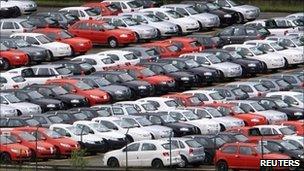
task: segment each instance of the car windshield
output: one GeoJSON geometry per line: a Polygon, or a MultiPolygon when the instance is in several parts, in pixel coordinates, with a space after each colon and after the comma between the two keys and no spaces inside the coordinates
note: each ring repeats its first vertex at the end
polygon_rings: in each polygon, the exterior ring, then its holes
{"type": "Polygon", "coordinates": [[[298,150],[298,148],[292,144],[287,141],[281,141],[280,144],[285,148],[289,150],[298,150]]]}
{"type": "Polygon", "coordinates": [[[208,5],[209,10],[213,11],[211,10],[217,10],[221,8],[218,4],[214,3],[206,3],[207,7],[208,5]]]}
{"type": "Polygon", "coordinates": [[[211,93],[209,94],[212,99],[215,100],[222,100],[225,98],[218,93],[219,92],[213,92],[215,93],[211,93]]]}
{"type": "Polygon", "coordinates": [[[182,18],[183,16],[179,13],[175,11],[171,10],[167,10],[169,11],[166,11],[166,14],[171,17],[175,19],[182,18]]]}
{"type": "Polygon", "coordinates": [[[162,20],[160,18],[153,14],[145,14],[145,16],[149,21],[154,22],[161,22],[162,20]]]}
{"type": "Polygon", "coordinates": [[[152,122],[151,122],[146,118],[142,117],[140,118],[136,118],[137,122],[141,124],[139,125],[145,126],[149,126],[153,125],[152,122]]]}
{"type": "Polygon", "coordinates": [[[146,111],[155,111],[158,109],[150,103],[146,103],[141,105],[146,111]]]}
{"type": "Polygon", "coordinates": [[[188,111],[182,112],[185,117],[189,120],[196,120],[200,118],[192,112],[194,111],[189,110],[188,111]]]}
{"type": "Polygon", "coordinates": [[[258,55],[256,56],[260,55],[264,54],[264,52],[255,47],[251,47],[249,48],[251,51],[252,52],[256,55],[258,55]]]}
{"type": "Polygon", "coordinates": [[[82,113],[74,113],[73,116],[78,120],[84,120],[88,119],[88,116],[82,113]]]}
{"type": "Polygon", "coordinates": [[[241,134],[238,134],[234,136],[238,141],[243,142],[245,142],[249,139],[247,137],[241,134]]]}
{"type": "Polygon", "coordinates": [[[199,148],[203,147],[202,144],[199,143],[195,140],[186,140],[185,143],[190,147],[195,148],[199,148]]]}
{"type": "Polygon", "coordinates": [[[153,72],[153,71],[148,68],[144,68],[146,69],[142,69],[141,72],[145,77],[149,77],[157,75],[153,72]]]}
{"type": "Polygon", "coordinates": [[[119,75],[119,76],[123,81],[124,82],[132,81],[135,79],[128,74],[126,73],[124,74],[119,75]]]}
{"type": "Polygon", "coordinates": [[[82,81],[77,81],[77,83],[75,85],[76,87],[82,90],[90,90],[94,88],[92,87],[91,86],[87,84],[82,81]]]}
{"type": "Polygon", "coordinates": [[[166,64],[168,65],[164,65],[163,67],[166,72],[169,73],[177,72],[178,70],[178,68],[177,68],[171,64],[166,64]]]}
{"type": "Polygon", "coordinates": [[[65,30],[64,30],[60,31],[60,32],[59,36],[60,34],[60,38],[65,39],[73,38],[74,36],[72,34],[65,30]]]}
{"type": "Polygon", "coordinates": [[[173,44],[171,45],[166,47],[169,51],[174,52],[178,52],[182,50],[177,46],[173,44]]]}
{"type": "Polygon", "coordinates": [[[15,142],[13,141],[6,136],[0,135],[0,143],[1,145],[12,144],[15,142]]]}
{"type": "Polygon", "coordinates": [[[304,102],[304,98],[303,94],[298,94],[293,96],[295,97],[295,98],[302,102],[304,102]]]}
{"type": "Polygon", "coordinates": [[[283,135],[293,135],[297,133],[288,127],[281,127],[283,128],[279,128],[279,129],[283,135]]]}
{"type": "Polygon", "coordinates": [[[214,55],[207,55],[206,58],[213,64],[221,63],[221,60],[217,57],[214,55]]]}
{"type": "Polygon", "coordinates": [[[279,79],[281,80],[277,80],[275,81],[279,86],[284,87],[291,85],[283,79],[279,79]]]}
{"type": "Polygon", "coordinates": [[[304,42],[300,41],[300,39],[296,37],[295,38],[291,38],[292,41],[298,46],[304,46],[304,42]]]}
{"type": "Polygon", "coordinates": [[[134,128],[137,126],[133,125],[132,125],[128,122],[124,120],[116,120],[112,121],[114,122],[118,125],[123,128],[134,128]]]}
{"type": "Polygon", "coordinates": [[[228,3],[232,6],[237,6],[244,5],[238,1],[227,0],[225,1],[230,2],[228,3]]]}
{"type": "Polygon", "coordinates": [[[140,8],[142,5],[140,3],[135,0],[133,1],[131,1],[127,3],[131,8],[140,8]]]}
{"type": "Polygon", "coordinates": [[[269,44],[276,50],[279,51],[284,50],[284,47],[281,46],[277,43],[273,42],[269,44]]]}
{"type": "Polygon", "coordinates": [[[20,25],[25,28],[32,28],[36,27],[27,20],[20,22],[20,25]]]}
{"type": "Polygon", "coordinates": [[[98,16],[100,14],[97,10],[93,8],[88,8],[90,9],[83,10],[90,16],[98,16]]]}
{"type": "Polygon", "coordinates": [[[228,53],[234,58],[238,59],[245,58],[243,56],[239,54],[235,51],[232,51],[228,53]]]}
{"type": "Polygon", "coordinates": [[[129,115],[135,114],[139,113],[138,112],[135,107],[131,106],[125,108],[127,112],[129,115]]]}
{"type": "Polygon", "coordinates": [[[108,58],[104,58],[100,60],[105,64],[111,64],[115,63],[113,59],[112,61],[112,59],[107,57],[108,58]]]}
{"type": "Polygon", "coordinates": [[[185,62],[189,68],[195,68],[200,66],[197,62],[192,59],[188,60],[185,61],[185,62]]]}
{"type": "Polygon", "coordinates": [[[40,36],[36,36],[36,39],[42,44],[50,43],[53,41],[51,40],[47,37],[44,35],[38,35],[40,36]]]}
{"type": "Polygon", "coordinates": [[[201,104],[202,102],[200,98],[196,96],[193,96],[188,99],[190,100],[192,104],[197,105],[201,104]]]}
{"type": "Polygon", "coordinates": [[[246,112],[243,110],[238,106],[233,106],[233,110],[234,112],[239,114],[244,113],[246,112]]]}
{"type": "Polygon", "coordinates": [[[188,6],[190,7],[186,7],[186,11],[192,15],[195,15],[200,13],[192,6],[188,6]]]}
{"type": "Polygon", "coordinates": [[[140,25],[139,23],[134,20],[130,18],[124,18],[122,19],[124,22],[125,23],[129,26],[133,26],[140,25]]]}
{"type": "Polygon", "coordinates": [[[221,113],[217,110],[212,108],[209,108],[205,110],[208,111],[209,114],[216,118],[219,117],[223,117],[223,114],[221,113]]]}
{"type": "Polygon", "coordinates": [[[111,85],[111,82],[110,82],[106,79],[102,77],[97,77],[95,78],[94,79],[94,80],[98,85],[102,87],[105,86],[111,85]]]}
{"type": "Polygon", "coordinates": [[[89,132],[85,130],[87,129],[82,129],[78,127],[70,126],[65,128],[68,130],[72,133],[76,135],[88,135],[89,133],[89,132]]]}
{"type": "Polygon", "coordinates": [[[111,30],[115,29],[115,26],[109,23],[105,22],[106,23],[102,23],[101,25],[103,28],[103,29],[107,30],[111,30]]]}
{"type": "Polygon", "coordinates": [[[53,87],[52,90],[56,95],[61,95],[68,94],[68,91],[67,91],[63,88],[59,86],[55,86],[57,87],[53,87]]]}
{"type": "Polygon", "coordinates": [[[104,125],[96,123],[92,123],[88,124],[88,125],[99,132],[107,132],[111,131],[111,130],[104,126],[104,125]]]}
{"type": "Polygon", "coordinates": [[[154,49],[150,49],[145,51],[148,55],[152,56],[159,55],[159,53],[154,49]]]}
{"type": "Polygon", "coordinates": [[[5,99],[6,99],[11,103],[18,103],[22,101],[20,100],[16,97],[16,96],[12,94],[7,94],[9,95],[4,95],[5,99]]]}
{"type": "Polygon", "coordinates": [[[22,39],[14,39],[14,43],[18,46],[17,47],[21,48],[26,47],[30,47],[31,45],[22,39]]]}
{"type": "Polygon", "coordinates": [[[269,89],[261,84],[258,84],[253,86],[257,91],[261,91],[264,92],[269,90],[269,89]]]}
{"type": "Polygon", "coordinates": [[[174,119],[174,118],[169,115],[160,115],[160,116],[165,123],[174,123],[178,122],[178,121],[174,119]]]}
{"type": "Polygon", "coordinates": [[[32,91],[27,93],[28,95],[29,96],[33,99],[40,99],[44,97],[44,96],[39,93],[36,91],[32,91]]]}
{"type": "Polygon", "coordinates": [[[48,119],[53,123],[60,123],[64,122],[63,119],[59,118],[61,117],[55,116],[49,116],[48,119]]]}
{"type": "Polygon", "coordinates": [[[36,141],[35,135],[34,137],[32,134],[31,134],[27,132],[21,132],[23,133],[19,133],[19,136],[23,139],[27,141],[36,141]]]}
{"type": "Polygon", "coordinates": [[[110,4],[105,7],[108,8],[110,11],[115,12],[119,10],[119,8],[117,8],[117,6],[113,4],[110,4]]]}
{"type": "Polygon", "coordinates": [[[21,76],[14,76],[16,77],[12,77],[12,80],[17,83],[23,82],[27,81],[21,76]]]}
{"type": "Polygon", "coordinates": [[[275,105],[277,105],[282,108],[285,108],[290,106],[282,100],[278,99],[277,99],[273,101],[277,104],[275,105]]]}
{"type": "Polygon", "coordinates": [[[93,68],[93,66],[88,63],[80,63],[80,66],[82,69],[89,70],[93,68]]]}
{"type": "Polygon", "coordinates": [[[137,59],[139,58],[132,53],[130,53],[123,56],[125,57],[125,58],[129,60],[132,60],[137,59]]]}
{"type": "Polygon", "coordinates": [[[304,74],[299,75],[297,76],[300,81],[303,82],[304,82],[304,74]]]}
{"type": "Polygon", "coordinates": [[[245,93],[242,89],[239,88],[234,89],[230,90],[236,95],[238,96],[242,96],[246,95],[246,91],[245,93]]]}
{"type": "Polygon", "coordinates": [[[257,103],[259,102],[254,102],[250,103],[255,110],[258,111],[265,111],[265,107],[264,109],[260,104],[257,103]]]}
{"type": "Polygon", "coordinates": [[[64,67],[59,67],[54,69],[58,72],[59,75],[67,75],[71,74],[71,71],[68,69],[64,67]]]}
{"type": "Polygon", "coordinates": [[[229,53],[221,52],[217,52],[215,53],[216,57],[218,57],[221,61],[225,62],[223,61],[226,61],[231,57],[229,53]]]}
{"type": "Polygon", "coordinates": [[[47,129],[45,129],[44,132],[46,135],[54,139],[57,139],[62,137],[60,134],[54,131],[47,129]]]}
{"type": "Polygon", "coordinates": [[[168,100],[164,102],[166,103],[165,104],[169,107],[179,107],[180,105],[174,100],[168,100]]]}

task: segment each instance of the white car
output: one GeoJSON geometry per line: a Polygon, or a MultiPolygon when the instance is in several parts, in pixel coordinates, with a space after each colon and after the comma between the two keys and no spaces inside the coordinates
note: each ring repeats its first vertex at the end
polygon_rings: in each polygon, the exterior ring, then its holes
{"type": "Polygon", "coordinates": [[[141,9],[143,9],[143,6],[136,0],[106,0],[102,2],[108,2],[108,3],[116,5],[117,7],[121,9],[124,13],[127,12],[136,12],[140,10],[141,9]]]}
{"type": "Polygon", "coordinates": [[[128,166],[135,167],[146,167],[161,168],[170,165],[170,157],[171,159],[171,164],[174,166],[179,164],[182,162],[180,154],[180,150],[175,146],[171,144],[171,157],[170,154],[170,145],[167,140],[141,140],[143,141],[134,142],[121,149],[112,151],[104,154],[103,163],[105,166],[112,167],[122,167],[126,166],[126,154],[128,154],[128,166]]]}
{"type": "Polygon", "coordinates": [[[172,98],[158,97],[145,97],[147,98],[142,98],[135,101],[142,102],[146,102],[150,103],[154,106],[159,110],[168,110],[172,109],[172,110],[177,108],[178,107],[183,107],[177,102],[176,101],[176,100],[172,98]]]}
{"type": "Polygon", "coordinates": [[[102,14],[101,14],[93,8],[89,7],[65,7],[67,8],[63,8],[58,11],[63,12],[67,12],[71,14],[72,15],[76,16],[81,20],[98,19],[100,18],[102,14]]]}
{"type": "Polygon", "coordinates": [[[171,110],[161,111],[168,113],[171,117],[180,122],[185,123],[192,125],[193,125],[199,129],[200,130],[200,134],[215,134],[219,132],[220,130],[220,125],[219,123],[206,118],[201,118],[195,114],[192,110],[186,109],[173,109],[175,110],[171,110]]]}
{"type": "Polygon", "coordinates": [[[204,28],[210,28],[219,27],[220,23],[220,20],[218,16],[216,15],[204,12],[200,12],[195,9],[195,7],[189,4],[166,4],[168,5],[163,5],[162,8],[166,8],[174,10],[181,14],[185,16],[189,16],[194,19],[198,21],[200,25],[201,29],[204,28]]]}
{"type": "Polygon", "coordinates": [[[225,101],[225,98],[223,96],[222,97],[218,91],[208,90],[199,89],[197,90],[191,90],[183,92],[182,94],[189,94],[194,95],[200,99],[200,101],[202,101],[206,104],[208,104],[216,102],[221,102],[225,101]]]}
{"type": "Polygon", "coordinates": [[[20,89],[30,84],[19,74],[17,74],[5,72],[0,74],[0,90],[11,89],[16,89],[20,88],[20,89]]]}
{"type": "Polygon", "coordinates": [[[283,137],[283,140],[285,140],[290,143],[299,148],[300,149],[304,149],[304,136],[300,136],[292,135],[291,136],[287,136],[283,137]]]}
{"type": "Polygon", "coordinates": [[[18,116],[18,114],[17,110],[13,107],[11,107],[7,105],[1,103],[0,106],[0,117],[11,117],[18,116]]]}
{"type": "Polygon", "coordinates": [[[303,27],[302,22],[297,21],[299,20],[294,19],[290,19],[282,17],[276,17],[278,18],[273,18],[278,26],[281,27],[288,27],[292,29],[288,32],[303,32],[304,30],[304,25],[303,27]]]}
{"type": "Polygon", "coordinates": [[[190,33],[198,31],[200,28],[199,23],[194,19],[188,16],[184,16],[177,12],[173,10],[165,8],[147,8],[139,11],[142,12],[151,13],[157,16],[163,20],[166,21],[176,24],[177,24],[179,31],[179,33],[185,34],[186,33],[190,33]]]}
{"type": "Polygon", "coordinates": [[[239,88],[241,89],[249,95],[249,97],[254,97],[263,96],[267,93],[271,91],[266,87],[260,83],[258,82],[254,82],[246,81],[244,82],[232,82],[225,85],[228,87],[235,88],[239,88]]]}
{"type": "Polygon", "coordinates": [[[143,129],[151,133],[152,139],[154,139],[169,138],[169,137],[174,135],[172,129],[168,127],[159,125],[152,125],[154,124],[145,117],[143,116],[121,116],[121,118],[132,125],[137,125],[138,127],[143,129]]]}
{"type": "Polygon", "coordinates": [[[268,123],[271,124],[275,124],[283,122],[281,121],[285,121],[288,119],[286,114],[285,113],[274,110],[267,110],[258,103],[258,102],[250,100],[238,100],[236,101],[230,101],[233,103],[237,104],[241,109],[247,113],[252,113],[263,116],[266,118],[268,123]]]}
{"type": "Polygon", "coordinates": [[[240,127],[245,126],[245,124],[243,120],[230,116],[226,116],[224,115],[216,109],[211,107],[195,108],[197,107],[190,107],[186,109],[188,109],[192,111],[201,118],[209,119],[211,121],[206,121],[208,122],[212,121],[219,124],[220,126],[220,131],[224,131],[227,129],[229,129],[235,127],[240,127]]]}
{"type": "Polygon", "coordinates": [[[287,33],[291,33],[293,32],[293,28],[279,27],[277,26],[276,22],[272,19],[259,19],[257,20],[253,20],[255,21],[248,22],[245,24],[243,25],[254,27],[263,27],[267,29],[271,34],[272,35],[283,36],[287,34],[287,33]]]}
{"type": "Polygon", "coordinates": [[[152,139],[151,133],[141,128],[139,128],[135,125],[132,125],[118,117],[112,116],[110,117],[101,117],[93,118],[92,121],[103,125],[110,129],[115,130],[125,135],[128,142],[138,141],[143,140],[147,140],[152,139]]]}
{"type": "MultiPolygon", "coordinates": [[[[295,50],[299,50],[301,53],[302,55],[304,52],[304,47],[303,49],[304,43],[303,43],[299,40],[300,39],[294,36],[270,36],[266,38],[266,40],[270,40],[275,41],[280,45],[286,48],[295,49],[295,50]]],[[[304,59],[304,56],[303,57],[304,59]]]]}
{"type": "Polygon", "coordinates": [[[72,54],[72,50],[70,46],[70,45],[63,43],[55,41],[50,40],[48,37],[43,34],[37,33],[15,33],[10,36],[12,38],[17,38],[25,40],[25,41],[34,46],[40,47],[48,49],[51,52],[50,59],[51,57],[50,61],[54,56],[55,58],[62,57],[71,56],[72,54]]]}
{"type": "Polygon", "coordinates": [[[122,105],[128,105],[132,106],[140,113],[150,112],[154,112],[158,110],[155,106],[148,102],[134,101],[122,101],[114,103],[115,106],[115,104],[122,105]]]}
{"type": "Polygon", "coordinates": [[[255,46],[260,50],[267,53],[268,54],[275,53],[275,55],[279,55],[283,57],[285,62],[285,66],[287,66],[290,64],[296,64],[294,65],[300,64],[304,62],[304,55],[298,50],[285,48],[279,45],[276,41],[270,40],[252,40],[244,42],[245,45],[253,45],[255,46]]]}
{"type": "Polygon", "coordinates": [[[38,105],[26,102],[24,102],[19,99],[14,95],[10,93],[6,93],[2,92],[1,94],[0,92],[0,103],[7,106],[15,108],[17,110],[17,114],[20,115],[25,115],[40,114],[42,111],[40,106],[38,105]]]}
{"type": "Polygon", "coordinates": [[[116,65],[135,65],[139,63],[140,62],[140,58],[137,57],[133,52],[121,50],[108,50],[106,51],[102,51],[104,52],[97,53],[97,55],[102,56],[106,56],[110,58],[114,61],[116,65]]]}
{"type": "Polygon", "coordinates": [[[291,129],[287,126],[279,125],[259,125],[255,126],[252,126],[259,129],[262,135],[282,135],[287,137],[292,135],[296,135],[296,132],[291,129]]]}
{"type": "Polygon", "coordinates": [[[283,91],[279,91],[277,92],[270,92],[266,94],[266,97],[269,97],[278,98],[282,100],[288,104],[292,106],[297,107],[303,109],[304,109],[304,97],[302,92],[283,91]]]}
{"type": "Polygon", "coordinates": [[[1,19],[0,22],[0,32],[1,36],[9,36],[14,33],[17,33],[30,32],[37,27],[29,23],[30,22],[26,19],[16,18],[11,18],[9,19],[1,19]]]}
{"type": "Polygon", "coordinates": [[[243,56],[246,58],[252,59],[256,59],[261,61],[266,64],[267,69],[270,70],[274,70],[282,68],[285,66],[285,62],[283,56],[280,55],[276,53],[272,52],[267,53],[260,50],[255,46],[253,45],[247,45],[236,44],[232,45],[227,45],[222,48],[231,51],[235,51],[242,56],[243,56]]]}
{"type": "Polygon", "coordinates": [[[0,1],[0,5],[1,7],[8,6],[17,6],[19,9],[22,15],[23,14],[29,14],[33,12],[37,11],[37,6],[36,2],[35,2],[31,0],[2,0],[0,1]]]}
{"type": "Polygon", "coordinates": [[[304,20],[304,13],[302,12],[297,13],[291,14],[286,16],[285,18],[290,19],[297,19],[304,20]]]}
{"type": "Polygon", "coordinates": [[[97,54],[86,54],[88,55],[83,55],[76,57],[70,60],[75,61],[82,61],[87,63],[91,65],[95,68],[96,71],[102,71],[108,68],[112,67],[117,66],[117,65],[113,59],[112,59],[108,56],[97,54]]]}

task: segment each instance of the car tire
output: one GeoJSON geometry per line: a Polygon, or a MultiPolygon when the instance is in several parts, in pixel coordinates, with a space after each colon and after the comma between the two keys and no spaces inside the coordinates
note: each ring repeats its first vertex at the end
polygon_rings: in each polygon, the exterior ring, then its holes
{"type": "Polygon", "coordinates": [[[112,157],[110,158],[109,158],[107,162],[107,166],[110,167],[114,168],[115,167],[119,167],[119,163],[117,159],[113,157],[112,157]]]}
{"type": "Polygon", "coordinates": [[[159,159],[154,159],[151,164],[152,168],[163,168],[164,167],[163,162],[159,159]]]}
{"type": "Polygon", "coordinates": [[[12,159],[11,161],[11,157],[10,154],[9,154],[5,152],[1,154],[0,153],[0,158],[1,164],[7,164],[11,163],[12,159]]]}
{"type": "Polygon", "coordinates": [[[178,31],[179,32],[177,32],[179,36],[183,35],[183,32],[181,26],[177,25],[178,31]]]}
{"type": "Polygon", "coordinates": [[[17,115],[20,116],[22,115],[22,112],[21,111],[17,109],[17,115]]]}
{"type": "Polygon", "coordinates": [[[199,26],[199,30],[203,30],[204,29],[202,23],[199,21],[198,20],[199,26]]]}
{"type": "Polygon", "coordinates": [[[216,166],[216,170],[219,171],[228,171],[228,166],[227,162],[223,161],[219,161],[216,166]]]}
{"type": "Polygon", "coordinates": [[[140,41],[140,37],[138,33],[136,32],[135,31],[136,42],[139,43],[140,41]]]}
{"type": "Polygon", "coordinates": [[[35,161],[37,156],[35,150],[31,149],[30,148],[31,154],[31,160],[34,161],[35,161]]]}
{"type": "Polygon", "coordinates": [[[151,132],[151,139],[153,139],[154,141],[155,137],[151,132]]]}
{"type": "Polygon", "coordinates": [[[239,17],[239,20],[236,22],[239,24],[243,24],[245,21],[245,19],[242,13],[237,13],[239,17]]]}
{"type": "Polygon", "coordinates": [[[118,47],[118,42],[116,38],[112,37],[111,36],[108,40],[108,44],[111,48],[115,48],[118,47]]]}
{"type": "Polygon", "coordinates": [[[3,70],[7,70],[11,67],[10,63],[7,59],[3,59],[3,70]]]}
{"type": "Polygon", "coordinates": [[[181,164],[180,163],[179,167],[186,167],[190,164],[189,163],[186,157],[182,155],[181,156],[182,161],[181,164]]]}
{"type": "Polygon", "coordinates": [[[49,54],[47,59],[45,60],[48,61],[53,61],[54,59],[53,53],[49,50],[48,53],[49,54]]]}
{"type": "Polygon", "coordinates": [[[162,36],[160,31],[161,30],[157,29],[157,39],[161,39],[162,36]]]}
{"type": "Polygon", "coordinates": [[[55,146],[56,151],[55,156],[55,158],[60,158],[61,156],[60,150],[59,147],[55,146]]]}

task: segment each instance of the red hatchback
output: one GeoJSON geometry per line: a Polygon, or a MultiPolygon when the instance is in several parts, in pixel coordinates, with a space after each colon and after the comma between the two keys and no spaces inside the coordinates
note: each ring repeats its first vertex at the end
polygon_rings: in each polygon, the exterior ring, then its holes
{"type": "Polygon", "coordinates": [[[13,66],[24,66],[28,64],[29,62],[29,58],[27,54],[23,52],[18,50],[12,49],[7,48],[6,46],[1,43],[0,44],[0,57],[2,57],[2,67],[5,71],[6,70],[13,66]]]}
{"type": "Polygon", "coordinates": [[[158,52],[159,53],[161,58],[169,58],[173,57],[177,58],[178,57],[183,53],[180,47],[176,45],[169,42],[157,41],[158,42],[154,42],[141,45],[143,47],[155,48],[158,52]]]}
{"type": "Polygon", "coordinates": [[[39,139],[51,144],[55,147],[56,155],[57,157],[62,156],[70,156],[72,151],[80,149],[80,145],[75,141],[69,138],[65,137],[61,135],[56,132],[46,128],[41,128],[41,127],[37,129],[36,127],[20,127],[12,129],[15,131],[24,131],[29,133],[35,136],[37,135],[39,139]]]}
{"type": "Polygon", "coordinates": [[[92,49],[92,43],[89,39],[78,37],[76,37],[67,31],[62,29],[56,28],[46,28],[42,29],[37,29],[33,32],[45,34],[47,37],[54,41],[57,41],[68,44],[71,46],[72,50],[72,55],[83,54],[92,49]]]}
{"type": "Polygon", "coordinates": [[[99,44],[108,45],[113,48],[114,48],[120,45],[127,45],[131,43],[135,43],[137,41],[136,36],[134,32],[126,29],[118,29],[104,21],[90,20],[82,20],[84,21],[79,21],[69,27],[68,31],[77,36],[89,39],[90,40],[94,43],[99,44]]]}
{"type": "Polygon", "coordinates": [[[304,120],[299,120],[297,121],[285,121],[281,123],[281,124],[289,127],[297,133],[297,135],[304,136],[304,120]]]}
{"type": "Polygon", "coordinates": [[[102,16],[115,16],[119,14],[120,13],[122,13],[122,10],[115,5],[113,4],[111,4],[107,2],[99,2],[94,3],[87,3],[82,6],[89,7],[94,8],[94,9],[102,14],[102,16]]]}
{"type": "Polygon", "coordinates": [[[187,37],[176,37],[168,39],[167,39],[162,42],[168,42],[176,45],[181,48],[182,53],[201,52],[200,51],[204,50],[204,46],[199,43],[196,39],[187,37]]]}
{"type": "Polygon", "coordinates": [[[54,84],[62,86],[65,89],[71,93],[72,93],[83,96],[87,98],[90,105],[93,106],[91,105],[103,104],[111,101],[111,99],[108,93],[99,89],[100,88],[94,88],[87,84],[79,80],[73,79],[65,78],[63,79],[59,79],[49,80],[45,83],[48,84],[54,84]]]}

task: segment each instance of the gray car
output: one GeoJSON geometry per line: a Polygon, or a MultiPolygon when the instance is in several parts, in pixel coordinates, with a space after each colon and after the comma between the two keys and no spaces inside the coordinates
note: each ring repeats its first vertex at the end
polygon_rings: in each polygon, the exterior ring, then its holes
{"type": "Polygon", "coordinates": [[[107,92],[112,97],[110,98],[114,101],[124,100],[128,100],[131,99],[132,94],[130,88],[126,87],[127,86],[115,85],[111,85],[111,83],[107,80],[105,78],[94,76],[86,76],[82,77],[74,77],[72,78],[81,80],[85,83],[95,88],[98,88],[102,90],[107,92]]]}
{"type": "Polygon", "coordinates": [[[122,13],[118,15],[131,17],[139,23],[144,24],[142,25],[147,25],[155,27],[157,30],[159,38],[160,37],[176,36],[178,32],[178,28],[177,25],[166,21],[164,21],[155,15],[151,13],[122,13]]]}
{"type": "Polygon", "coordinates": [[[139,60],[142,62],[146,62],[155,61],[159,59],[160,58],[160,54],[159,53],[155,48],[151,47],[146,47],[136,46],[134,47],[128,47],[121,49],[123,50],[133,52],[135,56],[136,56],[141,59],[139,60]]]}
{"type": "Polygon", "coordinates": [[[137,22],[133,19],[129,17],[123,16],[107,16],[102,18],[103,20],[111,23],[115,26],[119,28],[125,28],[130,29],[130,30],[135,32],[138,41],[139,40],[147,40],[154,39],[158,37],[157,29],[154,27],[147,25],[143,25],[137,22]]]}
{"type": "Polygon", "coordinates": [[[207,53],[188,53],[190,54],[185,54],[181,55],[181,57],[185,57],[191,59],[192,59],[197,62],[202,66],[211,68],[215,69],[220,70],[221,74],[225,77],[230,78],[241,77],[242,75],[242,69],[240,65],[238,64],[233,63],[229,62],[223,62],[217,57],[213,54],[207,53]]]}
{"type": "Polygon", "coordinates": [[[262,96],[271,91],[266,87],[260,83],[259,82],[249,81],[245,81],[243,82],[233,82],[226,84],[227,87],[236,88],[240,88],[244,91],[247,92],[250,97],[253,97],[262,96]]]}
{"type": "Polygon", "coordinates": [[[18,116],[18,114],[17,110],[13,107],[11,107],[7,105],[1,103],[0,106],[0,117],[11,117],[18,116]]]}
{"type": "Polygon", "coordinates": [[[217,91],[221,96],[225,97],[226,100],[243,100],[249,98],[249,97],[248,93],[239,88],[223,87],[211,87],[209,88],[204,88],[207,90],[217,91]]]}
{"type": "Polygon", "coordinates": [[[45,61],[49,58],[51,54],[50,53],[47,49],[40,47],[33,46],[28,43],[22,39],[6,38],[1,38],[1,43],[2,43],[7,47],[14,49],[17,49],[24,52],[29,56],[30,62],[31,63],[40,63],[45,61]]]}
{"type": "Polygon", "coordinates": [[[1,19],[0,22],[0,32],[1,36],[9,36],[14,33],[30,32],[36,28],[35,26],[30,23],[27,19],[11,18],[9,19],[1,19]]]}
{"type": "Polygon", "coordinates": [[[263,77],[259,78],[252,78],[247,81],[257,82],[261,83],[264,86],[270,89],[270,91],[288,91],[292,89],[293,87],[290,83],[286,82],[283,78],[274,79],[276,78],[268,78],[263,77]]]}

